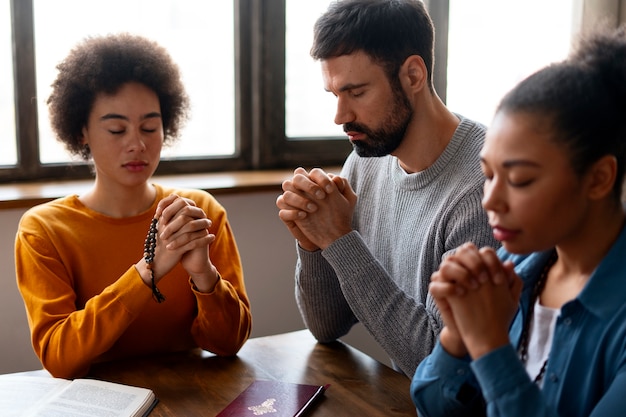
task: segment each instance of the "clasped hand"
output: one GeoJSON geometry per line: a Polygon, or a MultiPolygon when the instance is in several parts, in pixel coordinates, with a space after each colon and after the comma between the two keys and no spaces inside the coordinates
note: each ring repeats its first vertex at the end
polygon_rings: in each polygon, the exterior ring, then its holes
{"type": "Polygon", "coordinates": [[[201,208],[197,207],[193,200],[173,194],[160,201],[156,210],[156,215],[159,220],[158,225],[158,235],[155,253],[155,280],[160,279],[180,261],[182,265],[189,274],[200,292],[211,292],[217,280],[217,271],[211,262],[209,254],[209,247],[216,237],[208,231],[212,223],[201,208]]]}
{"type": "Polygon", "coordinates": [[[282,186],[283,192],[277,199],[276,204],[279,210],[279,218],[282,220],[303,249],[310,251],[326,248],[337,239],[348,233],[352,230],[352,218],[357,197],[346,179],[325,172],[317,167],[309,172],[302,168],[297,168],[292,178],[283,182],[282,186]]]}
{"type": "Polygon", "coordinates": [[[515,273],[511,262],[501,263],[493,248],[483,248],[479,250],[475,245],[469,243],[458,248],[456,252],[443,261],[438,271],[432,275],[429,290],[438,307],[445,326],[440,335],[440,340],[444,349],[453,356],[462,357],[468,354],[474,359],[509,343],[508,329],[517,309],[523,283],[515,273]]]}

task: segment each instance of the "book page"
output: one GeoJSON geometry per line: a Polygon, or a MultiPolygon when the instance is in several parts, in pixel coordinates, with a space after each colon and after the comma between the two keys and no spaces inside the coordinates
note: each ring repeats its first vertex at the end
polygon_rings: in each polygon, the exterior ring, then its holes
{"type": "Polygon", "coordinates": [[[39,417],[114,417],[143,416],[146,411],[150,410],[154,402],[154,395],[150,390],[142,388],[96,380],[84,379],[75,380],[55,396],[50,399],[43,405],[38,407],[32,415],[39,417]]]}
{"type": "Polygon", "coordinates": [[[46,376],[31,376],[20,374],[0,375],[0,416],[6,417],[130,417],[146,415],[152,408],[156,402],[154,393],[149,389],[96,380],[86,379],[68,380],[46,376]]]}
{"type": "Polygon", "coordinates": [[[63,388],[71,382],[67,380],[48,377],[39,377],[9,374],[0,376],[0,416],[7,417],[16,417],[25,415],[36,406],[37,403],[45,400],[63,388]]]}

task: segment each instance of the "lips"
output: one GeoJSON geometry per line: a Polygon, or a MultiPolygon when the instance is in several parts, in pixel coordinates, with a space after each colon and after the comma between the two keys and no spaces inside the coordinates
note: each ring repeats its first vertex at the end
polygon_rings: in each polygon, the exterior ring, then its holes
{"type": "Polygon", "coordinates": [[[513,239],[515,237],[519,234],[519,231],[517,231],[509,229],[496,225],[492,225],[492,231],[495,238],[496,239],[501,242],[513,239]]]}
{"type": "Polygon", "coordinates": [[[349,139],[349,140],[353,141],[356,140],[360,140],[364,138],[365,136],[366,135],[362,133],[357,131],[347,131],[346,133],[349,139]]]}
{"type": "Polygon", "coordinates": [[[142,170],[149,165],[146,161],[131,161],[122,165],[123,167],[133,171],[134,171],[142,170]]]}

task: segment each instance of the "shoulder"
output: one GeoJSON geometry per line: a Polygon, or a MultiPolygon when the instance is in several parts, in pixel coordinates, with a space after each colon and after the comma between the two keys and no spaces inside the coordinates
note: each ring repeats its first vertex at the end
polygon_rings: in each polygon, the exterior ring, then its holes
{"type": "Polygon", "coordinates": [[[67,214],[76,211],[81,210],[82,205],[78,202],[78,198],[75,194],[57,199],[31,207],[22,215],[21,222],[30,221],[28,220],[36,221],[39,219],[43,220],[53,218],[57,220],[67,214]]]}
{"type": "Polygon", "coordinates": [[[76,230],[78,221],[88,215],[84,207],[79,201],[76,195],[64,197],[31,207],[20,218],[17,230],[17,236],[20,237],[30,236],[29,239],[45,240],[51,236],[59,236],[61,230],[76,230]]]}
{"type": "Polygon", "coordinates": [[[486,132],[486,126],[471,119],[466,118],[457,114],[455,115],[461,120],[454,134],[449,146],[458,150],[457,155],[462,157],[468,155],[474,156],[479,154],[484,143],[486,132]]]}
{"type": "Polygon", "coordinates": [[[481,140],[484,140],[487,128],[485,125],[472,119],[467,118],[459,114],[454,114],[459,118],[460,122],[457,128],[457,132],[458,132],[465,136],[473,138],[477,138],[481,140]]]}

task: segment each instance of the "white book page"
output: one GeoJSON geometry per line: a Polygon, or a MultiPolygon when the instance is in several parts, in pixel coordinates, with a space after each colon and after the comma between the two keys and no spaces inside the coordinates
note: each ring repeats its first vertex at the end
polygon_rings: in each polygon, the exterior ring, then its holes
{"type": "Polygon", "coordinates": [[[0,417],[116,417],[143,416],[153,405],[155,398],[153,393],[148,389],[96,380],[86,379],[78,379],[73,381],[49,377],[27,376],[16,374],[0,375],[0,417]]]}
{"type": "Polygon", "coordinates": [[[16,375],[9,374],[0,377],[0,416],[7,417],[25,416],[31,410],[35,408],[38,402],[42,402],[49,398],[70,383],[71,381],[57,378],[16,375]]]}
{"type": "Polygon", "coordinates": [[[142,416],[152,405],[154,398],[153,393],[148,389],[96,380],[84,379],[75,380],[62,391],[50,399],[44,406],[40,406],[32,415],[39,417],[111,417],[142,416]]]}

